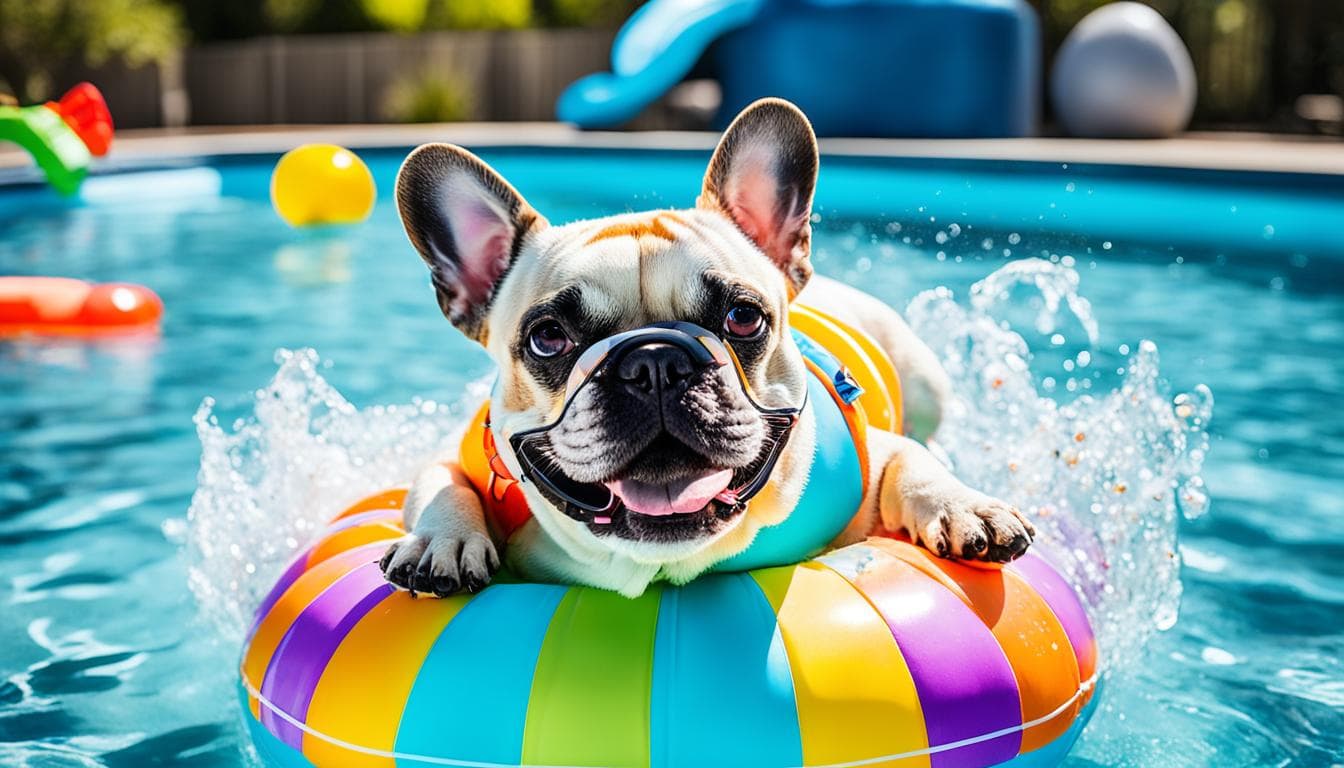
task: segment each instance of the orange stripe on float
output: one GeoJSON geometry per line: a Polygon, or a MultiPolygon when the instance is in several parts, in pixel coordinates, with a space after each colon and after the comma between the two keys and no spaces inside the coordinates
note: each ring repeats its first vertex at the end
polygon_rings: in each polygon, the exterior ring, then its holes
{"type": "MultiPolygon", "coordinates": [[[[261,620],[252,636],[244,653],[241,673],[251,690],[260,691],[266,670],[276,649],[294,621],[311,602],[341,577],[360,565],[370,562],[381,553],[381,547],[368,545],[330,558],[302,574],[277,601],[266,616],[261,620]]],[[[253,716],[260,720],[259,702],[249,694],[249,703],[253,716]]]]}
{"type": "MultiPolygon", "coordinates": [[[[779,629],[792,672],[804,760],[809,765],[838,763],[920,751],[928,748],[925,724],[913,678],[884,618],[845,578],[821,564],[809,562],[795,568],[778,610],[779,629]]],[[[931,765],[927,753],[882,764],[886,766],[923,767],[931,765]]],[[[778,592],[780,578],[788,572],[782,569],[759,581],[767,595],[778,592]]]]}
{"type": "Polygon", "coordinates": [[[366,512],[383,509],[398,510],[402,509],[408,490],[403,488],[395,488],[365,498],[351,506],[332,519],[333,522],[366,512]]]}
{"type": "Polygon", "coordinates": [[[308,557],[308,567],[310,568],[343,552],[364,545],[399,538],[405,534],[398,511],[391,510],[387,519],[380,518],[329,534],[314,545],[308,557]]]}
{"type": "MultiPolygon", "coordinates": [[[[867,432],[868,424],[866,409],[852,407],[843,402],[834,387],[827,384],[826,389],[842,414],[852,439],[860,466],[862,497],[866,497],[870,480],[867,432]]],[[[830,376],[809,358],[803,357],[804,364],[813,375],[823,382],[830,382],[830,376]]]]}
{"type": "MultiPolygon", "coordinates": [[[[352,628],[335,652],[319,679],[308,709],[306,724],[314,731],[339,741],[385,752],[393,751],[405,704],[424,661],[439,636],[467,602],[466,596],[435,600],[412,598],[408,592],[396,592],[378,604],[352,628]],[[389,641],[395,637],[395,648],[389,641]]],[[[314,765],[339,765],[354,768],[393,768],[397,762],[392,757],[351,751],[309,733],[304,735],[303,753],[314,765]]]]}
{"type": "MultiPolygon", "coordinates": [[[[1023,723],[1048,716],[1074,697],[1080,686],[1079,665],[1063,627],[1043,599],[1017,574],[1005,569],[976,568],[937,557],[923,548],[901,541],[873,538],[868,543],[901,559],[943,584],[967,604],[990,628],[1013,669],[1021,698],[1023,723]]],[[[1078,701],[1049,720],[1027,729],[1023,734],[1022,753],[1028,752],[1046,745],[1065,732],[1076,718],[1083,696],[1078,701]]]]}

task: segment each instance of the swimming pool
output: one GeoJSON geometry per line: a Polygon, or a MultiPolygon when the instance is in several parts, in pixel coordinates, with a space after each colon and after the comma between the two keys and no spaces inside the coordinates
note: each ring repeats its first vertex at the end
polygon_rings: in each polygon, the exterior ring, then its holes
{"type": "MultiPolygon", "coordinates": [[[[968,465],[966,435],[1044,417],[1042,401],[1066,404],[1050,417],[1105,427],[1104,410],[1079,399],[1127,382],[1144,338],[1156,342],[1168,386],[1142,390],[1149,401],[1209,385],[1217,402],[1201,476],[1213,499],[1208,514],[1180,523],[1183,591],[1179,621],[1112,676],[1095,719],[1072,756],[1071,765],[1333,765],[1344,759],[1344,499],[1344,416],[1333,400],[1344,387],[1344,178],[1019,163],[826,157],[818,190],[817,267],[904,307],[916,295],[917,324],[942,350],[995,349],[1002,320],[1029,346],[1031,391],[992,404],[1001,412],[956,416],[946,440],[964,470],[986,483],[1009,482],[997,465],[968,465]],[[1053,323],[1039,317],[1041,289],[1063,303],[1053,323]],[[1026,273],[988,275],[1027,256],[1026,273]],[[942,284],[952,296],[920,293],[942,284]]],[[[289,487],[258,490],[250,471],[285,469],[287,446],[311,452],[314,428],[327,444],[349,439],[294,411],[316,394],[318,411],[343,409],[318,375],[355,406],[437,400],[341,421],[344,430],[393,430],[418,421],[449,428],[464,387],[489,375],[488,360],[444,322],[387,198],[402,149],[363,152],[380,186],[380,205],[365,226],[310,232],[290,231],[270,210],[265,191],[273,157],[192,158],[92,178],[76,207],[23,183],[0,186],[0,274],[52,274],[147,283],[161,294],[168,310],[160,340],[98,344],[0,343],[0,765],[234,765],[242,761],[232,693],[236,640],[199,614],[186,581],[202,546],[227,550],[248,534],[226,524],[189,530],[183,521],[196,486],[202,451],[191,417],[209,396],[222,431],[205,430],[212,462],[240,461],[247,489],[279,506],[302,504],[289,487]],[[222,445],[237,417],[252,445],[222,445]],[[277,384],[277,349],[316,349],[288,356],[277,384]]],[[[502,148],[481,152],[553,221],[693,201],[707,153],[502,148]]],[[[289,468],[318,477],[345,466],[315,452],[289,468]]]]}

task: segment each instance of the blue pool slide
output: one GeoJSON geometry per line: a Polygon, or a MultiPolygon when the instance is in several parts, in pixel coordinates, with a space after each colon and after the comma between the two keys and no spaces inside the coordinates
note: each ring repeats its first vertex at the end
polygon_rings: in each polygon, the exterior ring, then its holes
{"type": "Polygon", "coordinates": [[[1039,109],[1039,26],[1034,10],[1023,0],[651,0],[630,17],[613,44],[611,72],[592,74],[572,84],[557,101],[557,117],[585,128],[608,128],[625,123],[683,79],[706,53],[724,93],[718,119],[720,127],[749,102],[764,96],[779,96],[793,101],[809,114],[819,135],[957,137],[1025,136],[1034,133],[1039,109]]]}

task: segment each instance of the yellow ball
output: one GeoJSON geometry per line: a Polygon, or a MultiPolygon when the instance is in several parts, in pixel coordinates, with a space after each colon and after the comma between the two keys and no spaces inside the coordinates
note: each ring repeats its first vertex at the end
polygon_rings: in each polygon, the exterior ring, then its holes
{"type": "Polygon", "coordinates": [[[276,165],[271,180],[271,199],[276,212],[293,227],[328,224],[344,224],[362,221],[371,213],[376,197],[376,190],[372,175],[363,161],[352,152],[339,146],[327,144],[311,144],[298,147],[285,154],[276,165]]]}

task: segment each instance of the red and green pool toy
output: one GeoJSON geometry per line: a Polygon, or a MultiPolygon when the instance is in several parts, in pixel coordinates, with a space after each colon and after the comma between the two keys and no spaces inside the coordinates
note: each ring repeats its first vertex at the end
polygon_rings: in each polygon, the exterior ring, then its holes
{"type": "Polygon", "coordinates": [[[57,102],[21,107],[0,104],[0,141],[12,141],[27,150],[44,173],[51,186],[63,194],[73,194],[79,187],[87,171],[92,156],[103,156],[109,150],[114,130],[110,113],[101,94],[95,86],[85,81],[71,89],[57,102]]]}

